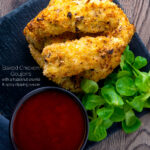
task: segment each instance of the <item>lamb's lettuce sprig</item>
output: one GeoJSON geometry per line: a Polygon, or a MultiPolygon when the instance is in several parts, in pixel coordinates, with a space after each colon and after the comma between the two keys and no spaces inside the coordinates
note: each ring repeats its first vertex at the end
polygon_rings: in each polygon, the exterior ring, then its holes
{"type": "Polygon", "coordinates": [[[140,127],[141,123],[139,119],[136,116],[134,111],[141,112],[145,108],[150,108],[150,72],[142,72],[139,70],[147,65],[147,59],[143,57],[139,56],[135,57],[134,53],[130,49],[129,51],[129,46],[127,46],[121,58],[120,67],[119,72],[114,72],[107,77],[104,82],[104,86],[100,88],[98,84],[95,82],[87,79],[83,79],[81,83],[81,88],[85,94],[82,99],[82,102],[88,112],[89,116],[90,123],[89,134],[89,141],[100,141],[107,137],[107,129],[111,127],[114,122],[121,122],[123,130],[127,133],[131,133],[136,131],[140,127]]]}

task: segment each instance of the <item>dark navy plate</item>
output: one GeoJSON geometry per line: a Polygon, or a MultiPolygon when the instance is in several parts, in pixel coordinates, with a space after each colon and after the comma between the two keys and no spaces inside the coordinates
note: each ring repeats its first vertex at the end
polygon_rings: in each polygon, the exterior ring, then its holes
{"type": "MultiPolygon", "coordinates": [[[[27,23],[38,14],[38,12],[47,6],[49,0],[30,0],[24,4],[7,15],[0,19],[0,65],[1,63],[0,75],[2,82],[0,92],[0,113],[7,118],[10,119],[13,111],[19,99],[32,90],[42,86],[55,85],[50,81],[48,79],[42,75],[42,70],[37,69],[38,65],[34,61],[29,52],[28,45],[22,32],[27,23]],[[24,85],[21,87],[16,84],[16,81],[10,80],[10,78],[16,78],[20,75],[23,75],[28,78],[41,78],[37,82],[27,81],[23,81],[24,85]],[[34,70],[27,70],[22,67],[34,66],[36,69],[34,70]],[[19,67],[21,66],[20,70],[15,70],[17,65],[19,67]],[[32,84],[38,83],[38,85],[34,86],[32,84]],[[11,70],[5,67],[12,67],[11,70]],[[10,84],[6,86],[5,83],[9,83],[10,84]]],[[[144,69],[144,71],[150,70],[150,56],[147,50],[137,34],[136,32],[130,44],[130,47],[136,55],[140,55],[146,57],[149,63],[144,69]]],[[[120,124],[115,124],[108,130],[108,136],[114,132],[120,128],[120,124]]],[[[95,144],[94,142],[87,142],[87,148],[95,144]]],[[[146,110],[139,114],[143,115],[148,112],[146,110]]],[[[17,81],[17,83],[22,83],[22,81],[17,81]]],[[[116,0],[115,3],[119,4],[116,0]]]]}

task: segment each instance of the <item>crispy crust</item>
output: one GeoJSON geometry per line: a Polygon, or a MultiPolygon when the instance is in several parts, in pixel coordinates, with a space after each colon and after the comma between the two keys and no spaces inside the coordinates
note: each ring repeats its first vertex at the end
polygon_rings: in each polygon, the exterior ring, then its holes
{"type": "MultiPolygon", "coordinates": [[[[100,67],[100,68],[104,68],[109,65],[112,56],[110,55],[113,53],[122,53],[125,47],[124,42],[122,39],[116,38],[111,38],[102,36],[94,38],[95,37],[87,37],[89,36],[79,39],[81,40],[76,40],[58,44],[56,43],[50,45],[45,47],[43,50],[42,55],[45,59],[46,62],[44,68],[44,75],[50,78],[57,77],[61,78],[62,77],[68,77],[76,75],[84,71],[97,68],[100,67]]],[[[118,65],[118,60],[117,63],[118,65]]]]}
{"type": "Polygon", "coordinates": [[[59,1],[57,0],[55,1],[53,0],[51,4],[37,15],[35,18],[28,23],[24,30],[24,34],[26,37],[27,41],[35,46],[36,48],[41,49],[43,48],[45,39],[47,37],[63,34],[64,32],[83,33],[89,33],[106,32],[114,30],[118,25],[118,20],[119,8],[113,3],[109,1],[102,1],[96,0],[87,2],[83,2],[83,0],[70,1],[66,0],[64,3],[64,0],[59,1]]]}
{"type": "Polygon", "coordinates": [[[37,63],[41,68],[43,68],[45,63],[44,60],[44,59],[39,51],[31,44],[29,44],[29,46],[30,52],[32,56],[37,63]]]}
{"type": "MultiPolygon", "coordinates": [[[[85,5],[85,0],[76,0],[82,5],[87,8],[87,12],[90,13],[93,9],[95,14],[97,9],[101,10],[105,10],[102,14],[108,14],[113,12],[117,12],[117,16],[114,17],[114,13],[108,17],[109,21],[113,23],[107,28],[104,23],[100,23],[101,29],[93,24],[91,16],[89,18],[89,24],[87,25],[81,21],[78,25],[80,29],[77,34],[72,27],[74,27],[74,16],[71,17],[71,19],[65,16],[61,19],[59,19],[59,15],[65,14],[68,10],[68,8],[72,12],[76,10],[74,5],[71,4],[73,0],[62,0],[60,1],[56,0],[52,0],[49,4],[48,8],[44,10],[32,21],[28,24],[24,31],[27,39],[30,44],[29,46],[31,54],[36,61],[43,69],[43,74],[51,80],[63,87],[74,92],[78,92],[81,91],[80,87],[80,83],[83,78],[91,79],[97,82],[98,81],[105,78],[119,65],[121,56],[126,46],[130,41],[135,31],[134,26],[130,24],[129,20],[120,8],[109,0],[99,2],[99,0],[91,0],[89,5],[85,5]],[[66,2],[64,6],[64,10],[59,13],[58,18],[49,16],[49,11],[53,8],[58,8],[63,5],[64,1],[66,2]],[[48,26],[45,23],[45,18],[43,22],[39,21],[38,23],[37,18],[42,14],[48,19],[53,20],[57,24],[55,29],[49,27],[53,24],[49,23],[48,26]],[[98,32],[103,28],[105,28],[104,32],[98,32]],[[68,25],[72,22],[72,26],[68,25]],[[65,21],[64,24],[60,21],[65,21]],[[117,27],[114,23],[117,22],[117,27]],[[101,5],[102,9],[99,9],[101,5]],[[29,30],[30,26],[32,28],[29,30]],[[58,34],[60,35],[53,35],[58,34]]],[[[79,14],[83,13],[86,17],[86,12],[81,12],[80,5],[79,10],[79,14]]],[[[98,21],[104,17],[96,19],[96,23],[99,24],[98,21]]],[[[51,12],[52,14],[55,12],[51,12]]]]}

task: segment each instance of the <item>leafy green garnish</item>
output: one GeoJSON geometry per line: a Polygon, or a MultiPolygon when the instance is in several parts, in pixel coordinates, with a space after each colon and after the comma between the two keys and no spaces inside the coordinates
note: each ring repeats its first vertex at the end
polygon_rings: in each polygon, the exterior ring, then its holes
{"type": "Polygon", "coordinates": [[[144,108],[150,108],[150,98],[148,99],[147,100],[144,105],[144,108]]]}
{"type": "Polygon", "coordinates": [[[135,85],[134,80],[130,77],[126,76],[128,77],[124,77],[117,80],[116,84],[116,88],[118,93],[123,96],[133,96],[137,91],[137,89],[135,85]]]}
{"type": "Polygon", "coordinates": [[[128,71],[124,70],[123,71],[119,71],[117,75],[117,77],[118,79],[124,77],[131,77],[132,75],[132,73],[128,71]]]}
{"type": "Polygon", "coordinates": [[[129,110],[129,111],[125,113],[125,122],[128,127],[133,126],[134,125],[136,121],[136,117],[133,111],[131,110],[129,110]]]}
{"type": "Polygon", "coordinates": [[[113,121],[109,119],[105,120],[103,120],[102,125],[103,126],[107,129],[111,127],[113,123],[113,121]]]}
{"type": "Polygon", "coordinates": [[[147,73],[143,73],[141,74],[140,74],[136,77],[135,82],[135,84],[140,91],[142,92],[146,92],[150,91],[150,75],[147,73]]]}
{"type": "Polygon", "coordinates": [[[110,118],[113,122],[119,122],[123,120],[124,120],[125,116],[125,114],[124,109],[117,107],[115,107],[114,110],[114,112],[110,118]]]}
{"type": "Polygon", "coordinates": [[[127,133],[128,134],[134,132],[138,129],[139,129],[139,128],[141,125],[141,123],[139,119],[137,117],[134,124],[135,125],[129,126],[127,126],[125,122],[126,121],[122,121],[122,127],[126,134],[127,133]]]}
{"type": "Polygon", "coordinates": [[[135,68],[140,69],[146,66],[147,64],[147,59],[140,56],[137,56],[133,65],[135,68]]]}
{"type": "Polygon", "coordinates": [[[124,55],[122,55],[121,58],[120,66],[122,70],[123,70],[127,71],[132,72],[132,70],[129,64],[127,63],[126,63],[124,55]]]}
{"type": "Polygon", "coordinates": [[[133,63],[135,58],[135,57],[133,52],[129,50],[129,46],[127,46],[124,52],[124,54],[125,60],[129,62],[129,63],[133,63]]]}
{"type": "Polygon", "coordinates": [[[114,72],[107,77],[104,82],[104,87],[99,88],[97,83],[93,81],[85,79],[81,82],[81,88],[85,94],[83,98],[82,97],[82,102],[89,114],[90,123],[89,134],[89,141],[100,141],[104,139],[107,135],[107,129],[111,127],[114,122],[122,122],[122,126],[123,130],[127,133],[131,133],[135,131],[140,127],[141,123],[139,119],[135,115],[134,111],[141,112],[145,108],[150,108],[150,72],[143,72],[139,70],[147,65],[147,59],[140,56],[135,57],[133,52],[129,50],[129,46],[127,46],[122,56],[121,57],[120,68],[118,72],[114,72]],[[97,96],[95,93],[99,91],[97,96]]]}
{"type": "Polygon", "coordinates": [[[149,96],[148,95],[150,94],[146,95],[143,94],[135,97],[134,98],[132,101],[127,101],[128,104],[134,109],[139,112],[143,112],[142,111],[144,107],[145,102],[149,96]]]}
{"type": "Polygon", "coordinates": [[[105,137],[106,139],[107,134],[106,129],[102,124],[102,120],[98,118],[96,120],[92,120],[89,125],[90,125],[89,129],[89,133],[88,140],[97,142],[103,140],[105,137]]]}
{"type": "Polygon", "coordinates": [[[113,114],[114,110],[114,108],[109,106],[108,107],[104,107],[97,110],[97,114],[101,119],[105,120],[109,119],[112,114],[113,114]]]}
{"type": "Polygon", "coordinates": [[[82,102],[83,104],[87,111],[88,110],[93,110],[96,106],[100,106],[104,104],[105,103],[104,99],[100,96],[92,94],[87,94],[89,95],[85,95],[82,99],[82,102]]]}
{"type": "Polygon", "coordinates": [[[124,109],[124,111],[125,113],[132,109],[132,107],[126,103],[125,103],[123,107],[124,109]]]}
{"type": "Polygon", "coordinates": [[[85,79],[83,79],[81,83],[81,88],[86,94],[90,94],[88,93],[92,94],[96,93],[98,90],[98,84],[95,82],[91,80],[85,79]]]}
{"type": "Polygon", "coordinates": [[[122,96],[119,96],[115,90],[115,88],[111,85],[106,85],[101,89],[101,93],[103,97],[106,101],[108,104],[118,106],[122,106],[124,103],[121,97],[122,96]]]}

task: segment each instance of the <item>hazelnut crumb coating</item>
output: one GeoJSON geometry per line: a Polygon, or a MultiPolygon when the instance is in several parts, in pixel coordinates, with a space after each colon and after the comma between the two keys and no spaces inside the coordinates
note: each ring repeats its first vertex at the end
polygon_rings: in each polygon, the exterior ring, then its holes
{"type": "Polygon", "coordinates": [[[69,0],[62,0],[60,1],[56,0],[54,3],[53,0],[51,5],[50,5],[42,11],[32,20],[28,23],[24,30],[24,34],[27,40],[30,44],[34,44],[35,48],[42,49],[44,45],[45,38],[49,37],[53,38],[51,37],[62,34],[65,32],[80,33],[89,33],[106,32],[114,30],[118,25],[118,18],[119,8],[113,3],[109,1],[104,1],[94,0],[83,2],[86,0],[75,0],[77,1],[69,0]]]}
{"type": "Polygon", "coordinates": [[[29,44],[30,51],[33,57],[36,61],[43,69],[43,74],[51,80],[58,84],[62,87],[75,92],[81,92],[80,83],[83,78],[91,79],[97,82],[100,80],[105,78],[119,65],[121,56],[126,46],[130,41],[135,31],[134,27],[129,21],[127,17],[121,9],[115,4],[109,0],[62,0],[60,1],[56,0],[52,0],[47,8],[41,12],[35,19],[28,24],[24,30],[25,35],[30,45],[29,44]],[[42,14],[46,19],[38,21],[38,17],[42,14]],[[63,9],[59,13],[54,10],[54,8],[62,8],[63,5],[63,9]],[[80,16],[78,21],[76,24],[76,17],[80,16]],[[46,23],[49,19],[54,21],[46,23]],[[58,13],[54,18],[54,15],[55,13],[58,13]],[[78,11],[77,15],[74,14],[78,11]],[[31,27],[32,30],[28,29],[31,27]],[[55,25],[52,23],[55,22],[55,25]],[[86,9],[86,11],[82,11],[86,9]],[[61,18],[60,16],[64,16],[61,18]]]}

